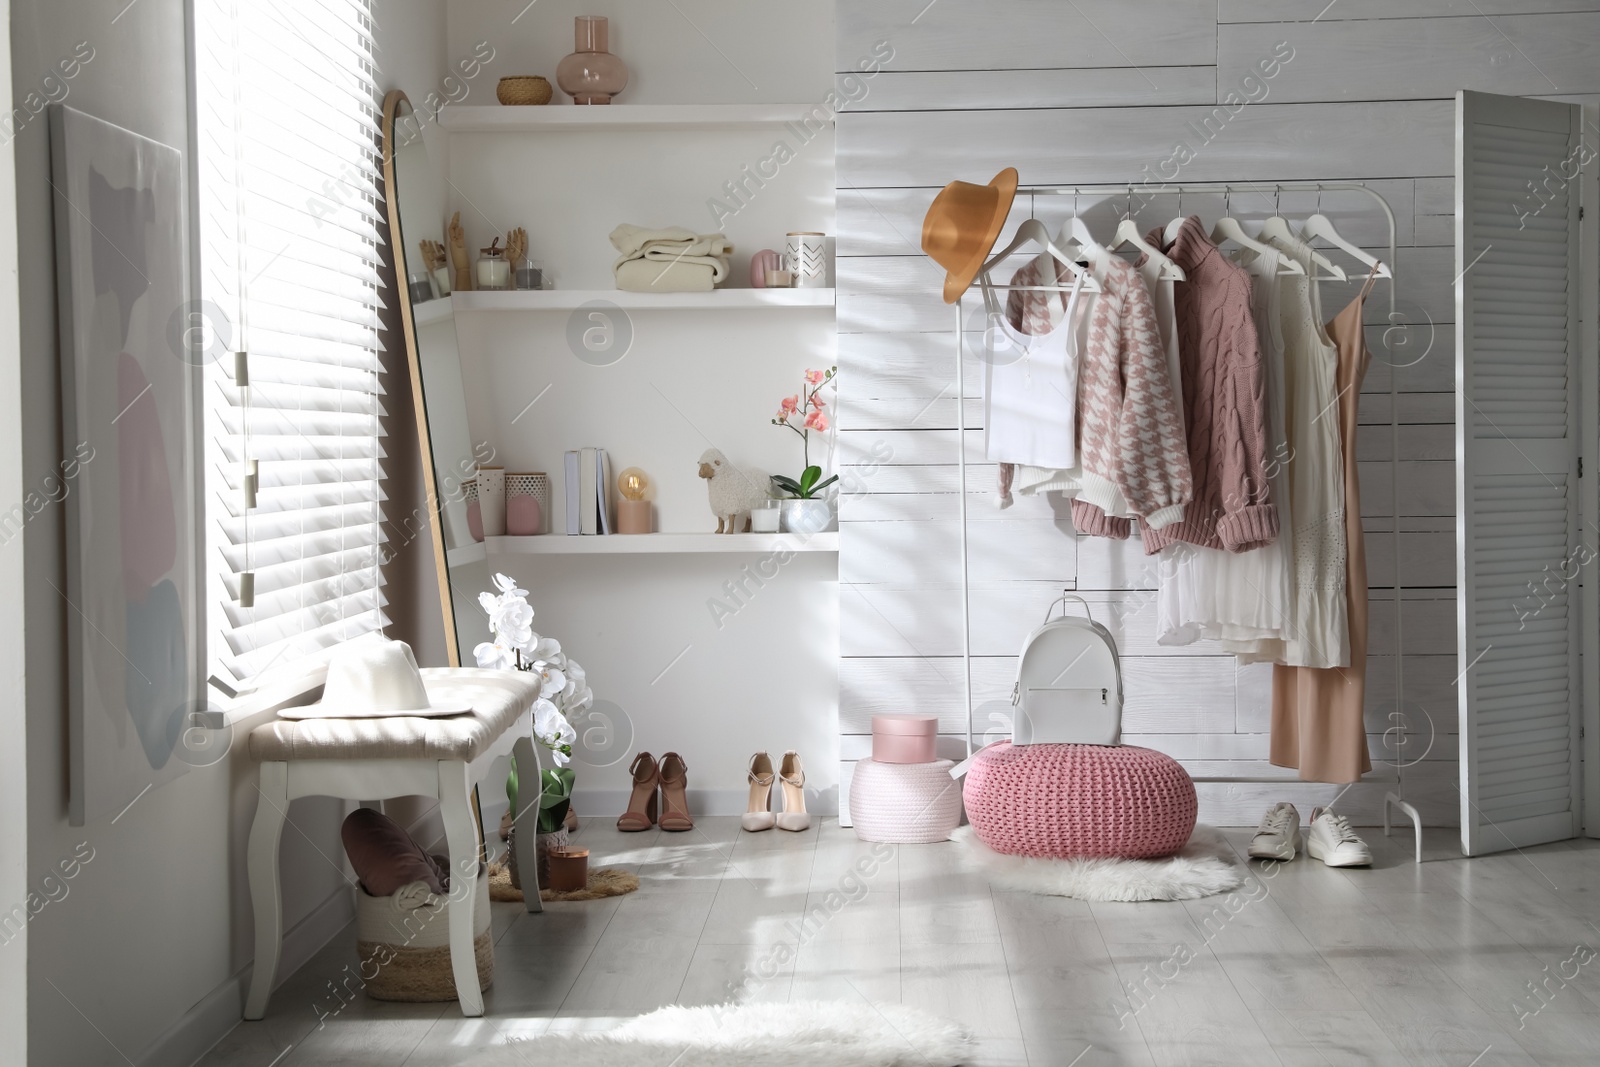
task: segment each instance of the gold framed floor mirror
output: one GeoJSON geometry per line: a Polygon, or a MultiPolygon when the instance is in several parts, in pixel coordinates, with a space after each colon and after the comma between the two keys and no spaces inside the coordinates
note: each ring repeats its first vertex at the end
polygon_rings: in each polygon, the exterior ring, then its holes
{"type": "Polygon", "coordinates": [[[406,523],[401,536],[428,536],[437,577],[445,645],[450,666],[472,665],[472,638],[463,634],[459,622],[476,614],[476,591],[489,588],[489,576],[481,543],[472,536],[467,519],[467,488],[478,466],[493,457],[487,446],[473,443],[469,430],[467,402],[449,293],[450,267],[436,270],[426,257],[442,255],[449,238],[442,161],[429,154],[420,121],[403,90],[391,90],[385,97],[382,119],[382,175],[392,258],[418,434],[422,482],[426,490],[425,513],[406,523]]]}

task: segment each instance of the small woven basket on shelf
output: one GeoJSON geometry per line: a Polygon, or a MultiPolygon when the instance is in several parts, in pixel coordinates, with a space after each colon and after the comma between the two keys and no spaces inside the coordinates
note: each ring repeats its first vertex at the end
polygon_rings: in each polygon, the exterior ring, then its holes
{"type": "Polygon", "coordinates": [[[498,81],[496,92],[497,98],[502,105],[544,105],[550,103],[553,93],[550,83],[542,76],[524,76],[505,76],[498,81]]]}

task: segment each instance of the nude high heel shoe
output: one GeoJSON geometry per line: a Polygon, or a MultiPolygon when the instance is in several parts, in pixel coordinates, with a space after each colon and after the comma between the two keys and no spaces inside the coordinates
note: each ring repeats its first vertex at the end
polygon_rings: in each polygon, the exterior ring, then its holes
{"type": "Polygon", "coordinates": [[[660,782],[662,806],[659,822],[661,830],[669,832],[691,831],[694,827],[693,819],[689,816],[686,796],[687,784],[687,765],[677,752],[668,752],[662,757],[660,767],[660,782]]]}
{"type": "Polygon", "coordinates": [[[617,820],[617,830],[625,832],[636,832],[648,830],[657,823],[658,791],[660,784],[660,769],[655,759],[647,752],[641,752],[636,755],[630,768],[633,778],[633,790],[626,810],[617,820]]]}
{"type": "Polygon", "coordinates": [[[741,817],[742,830],[754,832],[769,830],[776,825],[775,815],[770,811],[772,790],[775,782],[774,770],[768,753],[762,751],[753,755],[750,760],[748,778],[750,791],[747,810],[741,817]]]}
{"type": "Polygon", "coordinates": [[[804,791],[805,776],[800,758],[794,750],[785,752],[779,774],[782,786],[783,811],[776,815],[775,821],[778,828],[799,832],[808,830],[811,824],[810,816],[806,810],[804,791]]]}

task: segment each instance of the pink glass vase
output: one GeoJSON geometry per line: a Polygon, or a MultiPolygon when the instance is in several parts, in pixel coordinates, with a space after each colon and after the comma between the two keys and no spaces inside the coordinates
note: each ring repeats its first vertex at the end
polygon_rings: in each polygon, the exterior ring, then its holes
{"type": "Polygon", "coordinates": [[[557,81],[560,88],[574,98],[574,102],[581,105],[610,104],[614,96],[627,86],[628,72],[626,64],[608,51],[608,19],[602,16],[580,15],[575,18],[575,52],[562,59],[557,68],[557,81]]]}

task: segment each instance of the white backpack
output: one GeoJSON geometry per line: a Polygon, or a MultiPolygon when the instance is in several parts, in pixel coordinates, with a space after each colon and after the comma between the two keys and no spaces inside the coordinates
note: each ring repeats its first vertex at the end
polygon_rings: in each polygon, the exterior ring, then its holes
{"type": "Polygon", "coordinates": [[[1082,597],[1066,593],[1047,610],[1046,621],[1028,636],[1021,651],[1012,700],[1014,709],[1012,744],[1016,745],[1059,743],[1119,745],[1123,694],[1117,646],[1109,630],[1094,621],[1088,604],[1082,597]],[[1066,615],[1066,600],[1077,600],[1084,608],[1087,618],[1066,615]],[[1064,609],[1061,618],[1049,618],[1057,603],[1064,609]]]}

